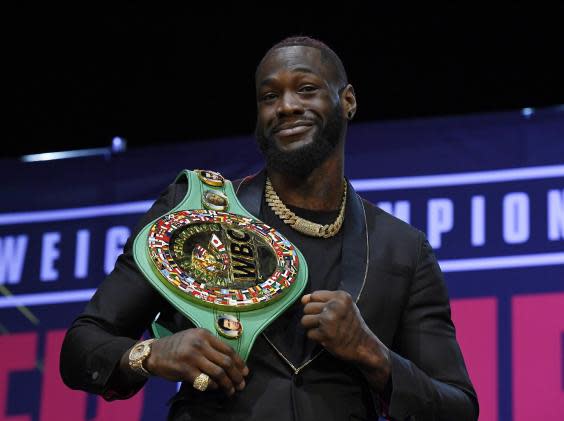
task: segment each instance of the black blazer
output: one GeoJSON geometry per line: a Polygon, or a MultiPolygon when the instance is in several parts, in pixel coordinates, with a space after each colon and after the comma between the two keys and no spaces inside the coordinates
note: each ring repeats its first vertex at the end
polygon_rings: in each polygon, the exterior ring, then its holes
{"type": "MultiPolygon", "coordinates": [[[[198,392],[186,384],[172,400],[170,419],[219,420],[285,420],[289,419],[326,420],[373,419],[383,412],[393,419],[442,420],[477,420],[478,402],[455,337],[446,287],[435,257],[423,233],[360,198],[349,184],[344,231],[340,289],[348,291],[354,298],[368,326],[392,351],[391,401],[385,402],[370,390],[360,371],[353,366],[337,359],[319,347],[312,347],[310,357],[302,367],[290,367],[280,354],[276,342],[264,336],[258,338],[248,362],[251,373],[245,389],[230,400],[218,392],[198,392]]],[[[141,335],[159,311],[162,322],[174,331],[190,328],[192,324],[162,299],[137,270],[131,252],[132,240],[141,228],[179,203],[186,193],[185,180],[171,184],[142,219],[118,260],[115,269],[102,283],[82,314],[76,319],[66,335],[61,354],[61,376],[68,386],[103,395],[108,399],[129,397],[143,385],[126,391],[114,390],[111,379],[112,371],[123,354],[141,335]]],[[[238,197],[248,211],[259,217],[266,174],[262,172],[236,183],[238,197]]]]}

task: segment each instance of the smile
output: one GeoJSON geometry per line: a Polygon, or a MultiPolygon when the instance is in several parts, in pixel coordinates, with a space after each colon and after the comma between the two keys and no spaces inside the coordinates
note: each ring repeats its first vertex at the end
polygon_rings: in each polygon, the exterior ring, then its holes
{"type": "Polygon", "coordinates": [[[286,125],[280,125],[275,131],[276,136],[285,137],[292,136],[304,133],[311,129],[314,126],[310,123],[298,123],[300,124],[286,125]]]}

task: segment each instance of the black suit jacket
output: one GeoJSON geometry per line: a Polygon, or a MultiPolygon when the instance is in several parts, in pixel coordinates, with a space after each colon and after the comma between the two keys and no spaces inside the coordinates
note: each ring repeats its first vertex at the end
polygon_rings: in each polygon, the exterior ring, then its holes
{"type": "MultiPolygon", "coordinates": [[[[344,231],[340,289],[348,291],[354,298],[368,326],[392,351],[391,399],[386,403],[371,391],[360,371],[355,367],[337,359],[319,347],[312,346],[310,357],[302,367],[290,367],[280,353],[281,345],[268,333],[257,340],[248,363],[251,373],[246,389],[229,400],[219,392],[198,393],[189,385],[184,385],[172,401],[170,419],[249,420],[323,419],[328,420],[375,419],[378,413],[387,412],[392,419],[443,420],[476,420],[478,415],[478,402],[464,364],[450,316],[448,295],[440,269],[424,234],[360,198],[349,184],[344,231]]],[[[186,194],[186,185],[181,181],[171,185],[142,219],[117,262],[114,270],[100,286],[83,313],[75,321],[67,333],[61,355],[61,374],[67,385],[111,398],[130,396],[137,388],[126,391],[112,390],[111,375],[121,356],[139,337],[157,313],[161,312],[161,321],[174,331],[190,328],[191,324],[159,296],[137,270],[131,254],[132,239],[145,224],[174,207],[186,194]]],[[[265,176],[263,172],[237,183],[237,196],[248,211],[259,217],[265,176]]]]}

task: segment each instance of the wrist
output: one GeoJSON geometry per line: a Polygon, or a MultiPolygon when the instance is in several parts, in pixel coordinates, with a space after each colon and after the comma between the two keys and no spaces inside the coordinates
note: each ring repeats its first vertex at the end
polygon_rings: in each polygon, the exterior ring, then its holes
{"type": "Polygon", "coordinates": [[[362,366],[371,367],[378,366],[379,362],[379,358],[381,351],[380,346],[380,342],[375,334],[369,330],[364,330],[356,347],[357,354],[356,359],[356,363],[362,366]]]}
{"type": "Polygon", "coordinates": [[[157,361],[158,349],[157,340],[155,340],[151,345],[151,351],[148,357],[144,360],[143,365],[143,366],[151,375],[155,375],[156,371],[155,364],[156,359],[157,361]]]}
{"type": "Polygon", "coordinates": [[[391,375],[391,359],[390,350],[380,341],[376,335],[371,333],[364,338],[358,349],[358,355],[357,364],[371,385],[378,391],[383,391],[391,375]]]}

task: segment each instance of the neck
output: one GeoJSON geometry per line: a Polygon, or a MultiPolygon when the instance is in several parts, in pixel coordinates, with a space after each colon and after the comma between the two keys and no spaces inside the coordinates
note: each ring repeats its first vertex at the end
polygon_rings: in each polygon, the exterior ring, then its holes
{"type": "Polygon", "coordinates": [[[267,167],[267,173],[274,189],[284,204],[316,211],[326,211],[335,210],[340,208],[343,195],[344,162],[344,155],[343,146],[339,145],[329,157],[306,177],[298,177],[288,174],[275,171],[267,167]]]}

